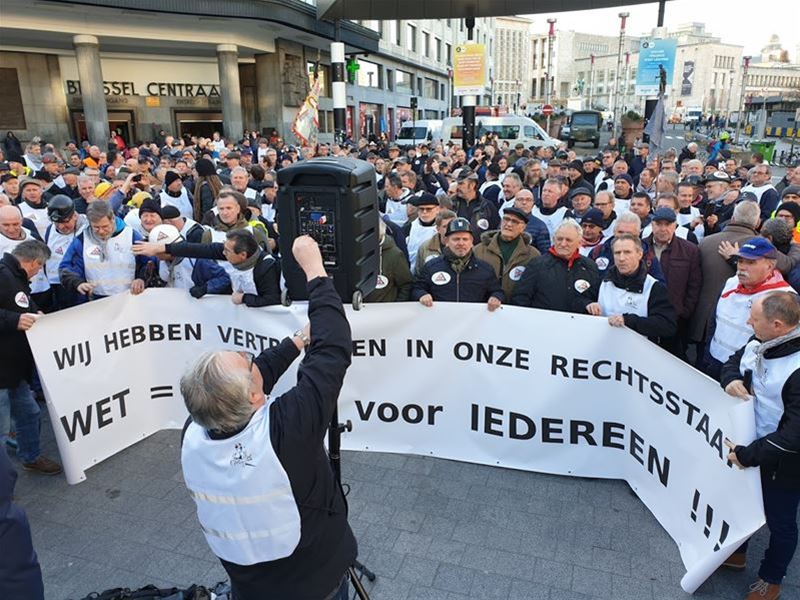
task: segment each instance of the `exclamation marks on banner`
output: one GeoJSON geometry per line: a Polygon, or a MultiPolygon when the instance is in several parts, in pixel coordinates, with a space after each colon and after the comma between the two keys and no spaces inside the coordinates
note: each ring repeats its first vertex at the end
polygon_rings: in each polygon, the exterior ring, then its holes
{"type": "MultiPolygon", "coordinates": [[[[714,510],[710,505],[706,505],[705,524],[703,531],[706,538],[710,538],[714,520],[714,510]]],[[[724,520],[722,522],[720,534],[718,542],[714,545],[714,552],[719,551],[727,538],[731,526],[724,520]]],[[[692,509],[690,513],[690,517],[696,524],[698,521],[697,514],[700,502],[700,492],[695,489],[692,504],[692,509]]]]}

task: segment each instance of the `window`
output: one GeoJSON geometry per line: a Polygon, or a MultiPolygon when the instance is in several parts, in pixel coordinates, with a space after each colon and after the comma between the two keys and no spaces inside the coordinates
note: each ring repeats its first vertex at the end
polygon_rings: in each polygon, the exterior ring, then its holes
{"type": "MultiPolygon", "coordinates": [[[[317,74],[320,84],[320,95],[327,97],[331,96],[329,89],[329,72],[330,66],[320,64],[318,68],[317,74]]],[[[307,68],[310,88],[313,84],[315,62],[311,61],[307,61],[307,68]]]]}
{"type": "Polygon", "coordinates": [[[357,84],[363,87],[380,88],[380,79],[379,66],[375,63],[361,59],[359,61],[359,69],[357,72],[357,84]]]}
{"type": "Polygon", "coordinates": [[[406,29],[406,45],[407,49],[413,52],[417,52],[417,27],[411,24],[407,24],[406,29]]]}
{"type": "Polygon", "coordinates": [[[387,87],[389,91],[393,91],[395,87],[394,71],[391,69],[386,69],[386,75],[387,87]]]}
{"type": "Polygon", "coordinates": [[[4,107],[0,114],[0,123],[4,128],[11,129],[26,129],[26,123],[24,111],[24,106],[21,97],[17,68],[2,68],[0,71],[0,105],[4,107]]]}
{"type": "Polygon", "coordinates": [[[397,20],[391,20],[386,22],[386,27],[384,37],[387,41],[393,44],[399,45],[401,44],[400,33],[400,28],[397,20]]]}
{"type": "Polygon", "coordinates": [[[362,26],[367,28],[373,31],[380,33],[380,21],[376,20],[365,20],[361,22],[362,26]]]}
{"type": "Polygon", "coordinates": [[[413,79],[411,73],[397,69],[395,72],[395,91],[409,94],[413,93],[412,84],[413,79]]]}
{"type": "Polygon", "coordinates": [[[423,78],[421,77],[417,77],[417,84],[416,88],[418,96],[423,96],[423,78]]]}
{"type": "Polygon", "coordinates": [[[431,56],[431,45],[430,34],[427,32],[423,32],[423,54],[426,58],[431,56]]]}
{"type": "Polygon", "coordinates": [[[441,63],[442,61],[442,40],[438,38],[435,38],[435,57],[437,62],[441,63]]]}
{"type": "Polygon", "coordinates": [[[452,46],[449,42],[445,44],[446,56],[446,64],[448,65],[452,65],[452,46]]]}
{"type": "Polygon", "coordinates": [[[438,94],[438,90],[439,86],[437,81],[429,78],[425,78],[424,83],[424,97],[428,98],[437,99],[439,98],[438,94]]]}

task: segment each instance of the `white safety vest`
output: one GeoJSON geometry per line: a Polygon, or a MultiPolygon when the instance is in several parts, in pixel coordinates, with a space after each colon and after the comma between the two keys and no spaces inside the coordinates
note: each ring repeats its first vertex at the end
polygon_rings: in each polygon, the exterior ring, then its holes
{"type": "Polygon", "coordinates": [[[257,291],[253,276],[254,268],[252,267],[245,270],[234,269],[230,275],[232,290],[234,293],[239,292],[249,294],[257,295],[257,291]]]}
{"type": "Polygon", "coordinates": [[[129,227],[125,227],[119,234],[100,244],[95,243],[87,234],[83,236],[83,249],[84,269],[87,282],[95,284],[94,294],[101,296],[110,296],[128,291],[135,277],[136,258],[132,252],[133,230],[129,227]]]}
{"type": "Polygon", "coordinates": [[[741,189],[741,192],[752,192],[758,199],[759,204],[762,196],[767,190],[775,190],[775,187],[770,183],[765,184],[765,185],[758,187],[753,186],[752,184],[748,184],[741,189]]]}
{"type": "Polygon", "coordinates": [[[647,318],[649,297],[654,285],[658,281],[648,273],[645,279],[642,292],[638,293],[619,288],[610,281],[603,281],[599,287],[598,302],[602,310],[602,316],[633,314],[647,318]]]}
{"type": "Polygon", "coordinates": [[[723,363],[732,355],[745,345],[754,332],[747,322],[753,302],[760,297],[776,291],[783,291],[794,292],[790,285],[784,281],[779,286],[770,286],[763,290],[752,294],[745,294],[733,292],[739,284],[738,278],[734,275],[726,281],[716,308],[716,327],[709,349],[711,355],[717,360],[723,363]]]}
{"type": "MultiPolygon", "coordinates": [[[[186,236],[191,229],[199,223],[188,217],[184,217],[184,224],[179,232],[186,241],[186,236]]],[[[207,227],[201,225],[204,229],[207,227]]]]}
{"type": "Polygon", "coordinates": [[[73,240],[87,227],[88,223],[84,215],[79,215],[74,232],[69,234],[63,234],[58,231],[55,224],[51,224],[47,229],[44,237],[45,241],[51,252],[51,255],[46,264],[46,271],[48,279],[51,284],[60,284],[59,271],[60,264],[73,240]]]}
{"type": "Polygon", "coordinates": [[[740,361],[740,372],[744,375],[747,370],[752,371],[752,389],[755,399],[754,404],[756,424],[756,435],[758,439],[776,431],[780,420],[784,412],[784,406],[781,394],[782,388],[792,373],[800,369],[800,353],[794,353],[787,356],[771,359],[761,356],[756,352],[762,343],[756,340],[751,340],[747,345],[740,361]]]}
{"type": "Polygon", "coordinates": [[[275,453],[270,439],[269,403],[256,411],[245,429],[232,437],[220,440],[212,440],[203,428],[195,423],[189,424],[184,438],[181,459],[185,483],[197,506],[197,515],[208,544],[216,556],[237,565],[248,565],[280,559],[292,554],[300,540],[301,530],[300,516],[291,488],[289,478],[275,453]]]}
{"type": "MultiPolygon", "coordinates": [[[[689,231],[688,227],[681,226],[677,226],[675,232],[675,236],[682,239],[687,240],[689,231]]],[[[652,224],[648,224],[642,231],[640,235],[641,239],[645,239],[649,237],[652,233],[652,224]]]]}
{"type": "MultiPolygon", "coordinates": [[[[231,279],[232,284],[234,276],[238,271],[228,260],[218,260],[217,263],[224,269],[231,279]]],[[[213,243],[225,243],[227,232],[211,229],[211,239],[213,243]]],[[[253,228],[249,225],[243,228],[253,233],[253,228]]]]}
{"type": "Polygon", "coordinates": [[[564,219],[567,209],[566,207],[560,207],[552,215],[545,215],[540,211],[539,207],[534,206],[532,210],[532,215],[543,221],[546,225],[549,232],[550,240],[552,244],[554,237],[554,233],[556,229],[564,219]]]}
{"type": "Polygon", "coordinates": [[[34,224],[40,236],[43,238],[46,230],[48,226],[51,222],[48,216],[47,210],[45,202],[42,202],[42,208],[32,208],[27,202],[23,202],[18,206],[24,218],[30,219],[34,224]]]}
{"type": "Polygon", "coordinates": [[[195,285],[192,279],[192,275],[195,263],[195,259],[185,258],[176,258],[169,262],[165,261],[159,261],[159,276],[170,288],[190,290],[195,285]]]}
{"type": "MultiPolygon", "coordinates": [[[[17,240],[13,240],[0,233],[0,257],[5,253],[9,253],[20,244],[24,241],[35,239],[29,230],[22,226],[21,230],[24,235],[23,239],[17,240]]],[[[31,294],[35,294],[45,292],[50,289],[50,283],[47,276],[45,268],[42,268],[34,277],[30,282],[31,294]]]]}
{"type": "Polygon", "coordinates": [[[180,196],[174,197],[168,194],[165,190],[160,192],[160,199],[162,208],[168,205],[174,206],[180,211],[180,215],[185,218],[189,218],[193,216],[193,208],[188,195],[186,188],[182,186],[180,196]]]}
{"type": "Polygon", "coordinates": [[[265,203],[265,202],[261,204],[262,217],[271,223],[274,223],[276,215],[276,209],[275,204],[265,203]]]}
{"type": "Polygon", "coordinates": [[[437,234],[435,222],[428,226],[422,225],[417,217],[411,224],[409,235],[406,241],[411,272],[414,272],[418,252],[419,248],[437,234]]]}
{"type": "Polygon", "coordinates": [[[615,205],[614,209],[617,215],[619,215],[625,212],[630,212],[630,199],[621,199],[615,197],[614,201],[615,205]]]}

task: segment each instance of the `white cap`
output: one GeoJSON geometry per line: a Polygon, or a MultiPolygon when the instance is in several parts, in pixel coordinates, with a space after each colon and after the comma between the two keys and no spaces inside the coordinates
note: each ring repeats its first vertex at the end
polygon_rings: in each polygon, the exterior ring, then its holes
{"type": "Polygon", "coordinates": [[[168,224],[156,225],[150,232],[148,238],[150,243],[158,243],[169,244],[181,240],[181,234],[175,226],[168,224]]]}

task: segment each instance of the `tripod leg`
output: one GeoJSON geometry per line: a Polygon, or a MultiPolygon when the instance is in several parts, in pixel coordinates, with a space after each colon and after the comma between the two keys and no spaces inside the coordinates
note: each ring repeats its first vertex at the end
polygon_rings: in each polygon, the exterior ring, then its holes
{"type": "Polygon", "coordinates": [[[351,566],[348,569],[348,573],[351,582],[355,590],[357,597],[361,600],[370,600],[369,596],[360,579],[359,578],[355,568],[351,566]]]}
{"type": "Polygon", "coordinates": [[[364,565],[357,560],[355,560],[353,565],[356,570],[366,576],[369,581],[375,581],[376,575],[371,571],[364,565]]]}

